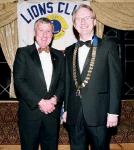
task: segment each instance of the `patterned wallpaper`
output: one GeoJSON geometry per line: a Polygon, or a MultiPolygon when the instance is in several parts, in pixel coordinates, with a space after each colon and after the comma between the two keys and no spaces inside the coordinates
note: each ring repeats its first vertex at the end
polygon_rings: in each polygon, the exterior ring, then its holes
{"type": "MultiPolygon", "coordinates": [[[[18,103],[6,102],[4,103],[0,103],[0,145],[4,145],[9,144],[7,145],[19,144],[19,135],[17,121],[17,115],[18,103]]],[[[112,143],[118,143],[116,144],[125,143],[134,143],[134,101],[122,101],[122,104],[120,122],[118,128],[112,129],[110,129],[110,135],[112,135],[111,142],[112,143]]],[[[59,144],[69,144],[68,135],[66,130],[62,124],[60,130],[59,144]]]]}

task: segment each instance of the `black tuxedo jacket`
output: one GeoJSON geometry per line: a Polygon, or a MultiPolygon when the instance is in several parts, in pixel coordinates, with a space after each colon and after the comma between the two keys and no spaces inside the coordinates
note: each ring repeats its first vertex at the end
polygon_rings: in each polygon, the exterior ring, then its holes
{"type": "MultiPolygon", "coordinates": [[[[120,60],[118,56],[117,46],[114,42],[109,39],[104,39],[102,40],[95,36],[93,42],[93,46],[97,46],[96,60],[95,63],[91,77],[91,78],[86,86],[87,87],[82,88],[81,91],[82,99],[78,96],[76,96],[76,89],[73,78],[73,70],[72,66],[73,62],[73,55],[75,44],[74,44],[67,48],[65,53],[66,55],[66,84],[65,105],[65,109],[67,112],[67,123],[70,124],[74,124],[76,123],[78,114],[81,109],[82,111],[85,119],[88,124],[88,125],[93,126],[102,125],[106,124],[107,117],[107,113],[113,114],[117,114],[119,113],[121,86],[121,75],[122,77],[121,69],[120,60]]],[[[78,80],[84,81],[89,66],[88,59],[87,59],[85,63],[83,71],[81,75],[80,75],[78,63],[77,64],[77,74],[78,80]]],[[[88,55],[90,61],[91,57],[92,56],[88,55]]]]}
{"type": "Polygon", "coordinates": [[[58,103],[56,106],[56,110],[53,112],[47,115],[48,116],[53,116],[58,117],[59,115],[60,109],[59,109],[62,102],[64,90],[64,84],[63,80],[64,76],[64,58],[63,54],[59,51],[52,48],[50,49],[51,59],[52,57],[53,70],[51,82],[49,91],[47,91],[46,83],[44,77],[38,52],[36,48],[35,44],[29,46],[21,48],[18,49],[16,55],[13,68],[14,81],[14,85],[17,97],[19,101],[19,117],[20,119],[24,119],[33,120],[41,118],[45,114],[40,111],[38,107],[38,103],[42,98],[47,99],[51,98],[55,94],[58,98],[58,103]]]}

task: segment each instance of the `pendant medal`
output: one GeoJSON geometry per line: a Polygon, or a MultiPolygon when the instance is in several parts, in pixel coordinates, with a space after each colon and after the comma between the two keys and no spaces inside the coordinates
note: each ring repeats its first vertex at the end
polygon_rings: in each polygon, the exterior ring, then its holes
{"type": "Polygon", "coordinates": [[[76,92],[76,96],[79,96],[81,99],[81,93],[79,88],[76,92]]]}

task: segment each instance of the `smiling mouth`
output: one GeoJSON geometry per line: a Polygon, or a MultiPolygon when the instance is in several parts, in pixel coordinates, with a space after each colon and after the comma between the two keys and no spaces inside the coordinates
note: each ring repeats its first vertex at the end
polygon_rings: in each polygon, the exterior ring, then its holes
{"type": "Polygon", "coordinates": [[[81,26],[81,29],[87,29],[89,27],[85,26],[81,26]]]}
{"type": "Polygon", "coordinates": [[[80,28],[83,30],[89,29],[87,28],[80,28]]]}
{"type": "Polygon", "coordinates": [[[44,42],[48,41],[46,39],[42,39],[43,43],[44,42]]]}

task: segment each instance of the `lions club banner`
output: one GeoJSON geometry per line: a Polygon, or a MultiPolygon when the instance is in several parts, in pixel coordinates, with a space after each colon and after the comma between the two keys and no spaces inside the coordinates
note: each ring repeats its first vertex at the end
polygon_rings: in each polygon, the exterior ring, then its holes
{"type": "Polygon", "coordinates": [[[52,22],[54,26],[54,36],[53,47],[60,50],[63,50],[68,46],[76,42],[76,39],[73,33],[72,20],[72,15],[73,11],[77,8],[80,3],[80,2],[62,1],[52,1],[48,0],[42,1],[44,0],[37,1],[39,0],[35,1],[30,0],[28,1],[19,1],[17,6],[18,24],[18,29],[19,43],[19,47],[21,47],[32,44],[33,43],[34,29],[33,31],[34,23],[38,18],[43,17],[47,17],[52,20],[52,22]]]}

